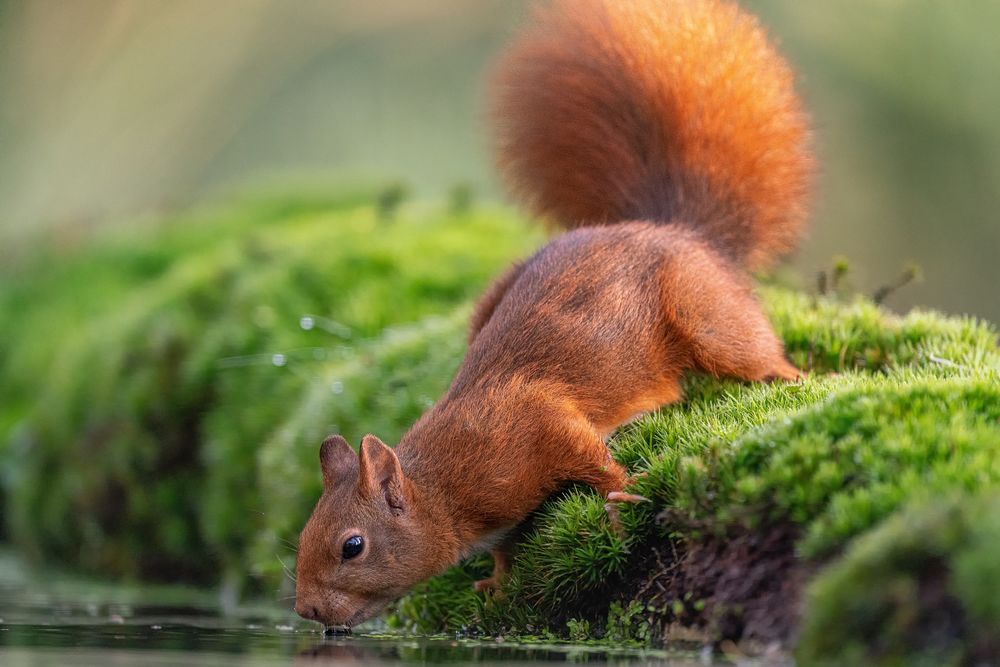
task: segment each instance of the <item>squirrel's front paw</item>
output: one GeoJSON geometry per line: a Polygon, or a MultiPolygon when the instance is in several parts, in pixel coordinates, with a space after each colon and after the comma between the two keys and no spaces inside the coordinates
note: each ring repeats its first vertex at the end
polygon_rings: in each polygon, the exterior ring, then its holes
{"type": "Polygon", "coordinates": [[[486,592],[491,593],[494,598],[499,598],[503,597],[503,593],[500,581],[495,577],[491,577],[486,579],[478,580],[473,583],[473,587],[476,592],[486,592]]]}

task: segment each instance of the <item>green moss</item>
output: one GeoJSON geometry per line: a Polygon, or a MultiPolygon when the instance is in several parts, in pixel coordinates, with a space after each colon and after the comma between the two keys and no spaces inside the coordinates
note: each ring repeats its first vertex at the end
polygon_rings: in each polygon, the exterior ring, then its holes
{"type": "Polygon", "coordinates": [[[950,664],[986,664],[1000,647],[1000,616],[996,594],[1000,580],[1000,497],[994,493],[979,496],[949,493],[929,502],[925,499],[915,502],[851,545],[844,557],[819,575],[810,588],[807,601],[809,609],[797,654],[803,664],[941,665],[950,664]]]}
{"type": "Polygon", "coordinates": [[[712,467],[682,471],[682,492],[674,506],[696,514],[712,513],[723,522],[739,519],[755,522],[789,520],[803,525],[804,536],[799,547],[806,557],[822,557],[840,548],[846,541],[880,521],[906,501],[955,489],[973,489],[996,484],[1000,477],[1000,388],[991,382],[939,381],[900,387],[867,387],[832,397],[774,427],[761,429],[735,441],[712,467]]]}
{"type": "Polygon", "coordinates": [[[636,600],[624,605],[617,600],[609,604],[607,621],[604,630],[605,638],[617,644],[633,644],[641,646],[646,644],[650,637],[650,626],[645,617],[647,610],[644,605],[636,600]]]}
{"type": "MultiPolygon", "coordinates": [[[[487,610],[499,602],[491,596],[477,593],[473,590],[473,583],[490,575],[492,565],[488,556],[479,555],[451,569],[444,574],[419,585],[408,595],[394,605],[394,609],[388,618],[390,626],[403,631],[420,634],[434,634],[444,632],[450,634],[499,634],[486,631],[481,624],[483,619],[488,617],[487,610]]],[[[532,634],[536,628],[529,618],[521,618],[518,627],[522,635],[532,634]]]]}
{"type": "MultiPolygon", "coordinates": [[[[0,318],[20,324],[5,332],[0,377],[6,395],[23,397],[16,406],[4,406],[8,452],[3,465],[9,498],[6,514],[13,539],[31,555],[72,562],[92,571],[164,578],[212,579],[221,569],[240,570],[265,503],[256,485],[258,449],[297,408],[302,393],[330,360],[361,359],[376,338],[391,339],[388,327],[448,311],[472,298],[511,257],[525,253],[539,237],[501,211],[481,208],[457,216],[421,206],[398,207],[390,228],[377,219],[375,203],[349,198],[323,206],[294,206],[269,200],[250,200],[232,209],[187,216],[156,228],[151,237],[134,237],[127,230],[74,251],[56,267],[47,255],[20,268],[19,283],[3,292],[0,318]],[[314,326],[300,326],[300,319],[309,315],[314,326]]],[[[412,419],[441,388],[437,384],[418,409],[411,400],[399,418],[412,419]]],[[[385,404],[403,393],[384,391],[385,404]]]]}

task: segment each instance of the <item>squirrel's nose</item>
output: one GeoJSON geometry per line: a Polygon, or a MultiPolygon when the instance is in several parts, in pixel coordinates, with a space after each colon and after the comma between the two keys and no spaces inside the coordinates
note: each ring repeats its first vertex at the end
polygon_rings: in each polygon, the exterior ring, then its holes
{"type": "Polygon", "coordinates": [[[295,611],[302,617],[309,620],[317,620],[319,615],[318,609],[314,606],[297,601],[295,605],[295,611]]]}

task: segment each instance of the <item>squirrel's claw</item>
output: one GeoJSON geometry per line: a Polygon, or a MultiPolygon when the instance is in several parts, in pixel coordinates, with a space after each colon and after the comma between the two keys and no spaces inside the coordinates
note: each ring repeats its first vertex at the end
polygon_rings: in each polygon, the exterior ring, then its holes
{"type": "Polygon", "coordinates": [[[608,504],[651,502],[650,499],[641,495],[617,491],[607,493],[607,498],[608,504]]]}
{"type": "Polygon", "coordinates": [[[638,494],[634,494],[621,491],[612,491],[607,494],[604,509],[608,516],[615,533],[621,538],[625,537],[624,530],[621,521],[618,505],[625,503],[630,503],[651,502],[650,499],[638,494]]]}

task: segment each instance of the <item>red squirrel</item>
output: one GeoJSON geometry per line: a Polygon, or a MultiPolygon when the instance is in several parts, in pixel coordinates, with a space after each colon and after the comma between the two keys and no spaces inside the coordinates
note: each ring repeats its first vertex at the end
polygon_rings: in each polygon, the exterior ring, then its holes
{"type": "Polygon", "coordinates": [[[510,558],[509,533],[555,492],[571,482],[587,484],[612,503],[643,500],[624,491],[630,479],[605,444],[615,429],[640,415],[682,399],[682,374],[692,371],[753,381],[800,378],[753,293],[750,274],[793,248],[803,226],[812,166],[808,121],[793,87],[793,75],[755,19],[727,0],[554,0],[536,9],[534,20],[501,60],[492,91],[499,166],[511,190],[533,213],[566,232],[502,275],[482,296],[472,316],[467,353],[447,393],[391,448],[372,435],[365,436],[356,455],[344,438],[332,435],[320,447],[324,491],[299,538],[295,611],[329,626],[353,626],[373,616],[413,586],[476,552],[492,549],[496,570],[476,588],[498,588],[510,558]]]}

